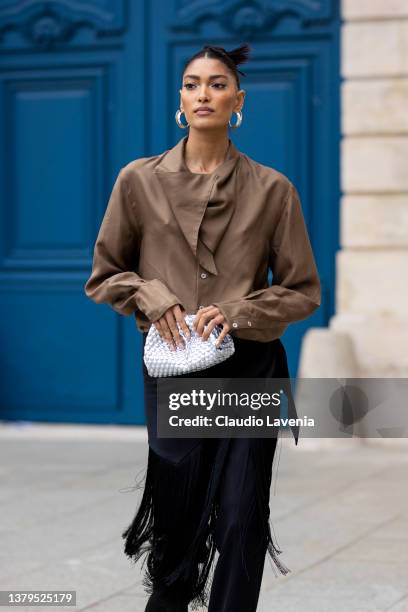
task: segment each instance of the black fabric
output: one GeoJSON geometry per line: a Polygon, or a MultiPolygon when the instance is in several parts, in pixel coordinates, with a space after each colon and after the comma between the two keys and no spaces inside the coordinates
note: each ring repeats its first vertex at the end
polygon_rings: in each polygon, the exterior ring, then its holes
{"type": "MultiPolygon", "coordinates": [[[[157,437],[157,379],[149,376],[143,361],[144,403],[148,435],[148,462],[142,500],[132,522],[122,535],[125,540],[125,553],[136,562],[147,551],[147,568],[143,583],[147,592],[161,591],[168,600],[168,611],[184,610],[187,601],[194,609],[208,605],[209,612],[255,612],[259,596],[266,552],[270,554],[274,564],[283,575],[291,571],[277,558],[281,552],[274,543],[271,533],[269,501],[273,460],[278,438],[181,438],[173,439],[157,437]],[[217,550],[219,555],[215,568],[213,563],[217,550]]],[[[191,378],[210,377],[269,377],[288,378],[286,352],[279,339],[264,343],[234,338],[236,352],[229,359],[208,369],[184,375],[191,378]]],[[[147,333],[143,333],[144,348],[147,333]]]]}

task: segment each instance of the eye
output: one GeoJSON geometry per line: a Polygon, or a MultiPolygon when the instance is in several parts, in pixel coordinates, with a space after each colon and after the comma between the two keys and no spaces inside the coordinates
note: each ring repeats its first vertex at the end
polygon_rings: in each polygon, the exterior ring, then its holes
{"type": "MultiPolygon", "coordinates": [[[[225,89],[226,85],[227,84],[221,83],[213,83],[214,87],[220,89],[225,89]]],[[[190,90],[196,86],[196,84],[194,83],[185,83],[184,86],[186,89],[190,90]]]]}

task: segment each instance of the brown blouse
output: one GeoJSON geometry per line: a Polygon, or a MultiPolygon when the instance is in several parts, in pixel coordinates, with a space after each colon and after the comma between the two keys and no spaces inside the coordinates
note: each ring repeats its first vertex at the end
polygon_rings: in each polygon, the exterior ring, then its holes
{"type": "Polygon", "coordinates": [[[134,314],[139,331],[148,331],[150,324],[162,316],[171,305],[181,304],[188,313],[195,313],[198,308],[212,304],[218,307],[231,327],[231,335],[241,338],[266,342],[282,336],[289,323],[307,318],[322,303],[320,282],[297,190],[287,177],[278,171],[253,160],[236,148],[231,140],[225,161],[210,174],[197,174],[190,171],[185,162],[186,135],[172,148],[159,155],[141,158],[131,161],[121,169],[114,185],[94,248],[92,272],[84,287],[86,295],[97,303],[107,303],[117,312],[124,315],[134,314]],[[273,272],[272,285],[268,285],[268,268],[273,272]]]}

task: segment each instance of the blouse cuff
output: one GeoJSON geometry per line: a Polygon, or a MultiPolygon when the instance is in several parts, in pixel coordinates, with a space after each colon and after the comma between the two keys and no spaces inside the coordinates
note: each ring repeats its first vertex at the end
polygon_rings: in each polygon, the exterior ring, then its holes
{"type": "Polygon", "coordinates": [[[135,296],[137,306],[146,316],[151,322],[153,322],[160,318],[170,307],[181,303],[178,297],[170,291],[164,283],[158,279],[151,279],[153,280],[147,281],[140,286],[135,296]]]}
{"type": "Polygon", "coordinates": [[[235,302],[226,303],[213,302],[212,304],[218,308],[224,317],[229,326],[233,329],[240,328],[240,329],[244,328],[259,327],[257,324],[256,319],[251,312],[250,304],[243,302],[237,301],[235,302]]]}

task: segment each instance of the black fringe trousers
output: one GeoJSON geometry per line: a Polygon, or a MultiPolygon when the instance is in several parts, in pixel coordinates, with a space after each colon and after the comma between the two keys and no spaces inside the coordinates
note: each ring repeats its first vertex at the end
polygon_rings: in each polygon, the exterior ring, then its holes
{"type": "MultiPolygon", "coordinates": [[[[269,500],[273,461],[278,438],[157,438],[157,379],[149,376],[142,359],[144,382],[144,403],[148,432],[148,460],[142,499],[133,521],[121,535],[125,540],[125,553],[135,562],[147,552],[147,567],[143,583],[147,593],[160,592],[164,599],[166,612],[187,612],[189,602],[193,610],[207,605],[209,612],[255,612],[259,598],[265,559],[267,551],[280,573],[284,575],[291,571],[277,558],[281,552],[274,543],[271,532],[269,500]],[[212,574],[214,557],[218,550],[219,556],[212,574]]],[[[285,348],[279,339],[264,343],[234,337],[235,353],[226,361],[205,370],[191,373],[182,377],[235,377],[239,378],[266,377],[289,378],[285,348]]],[[[147,334],[143,333],[143,348],[147,334]]]]}

